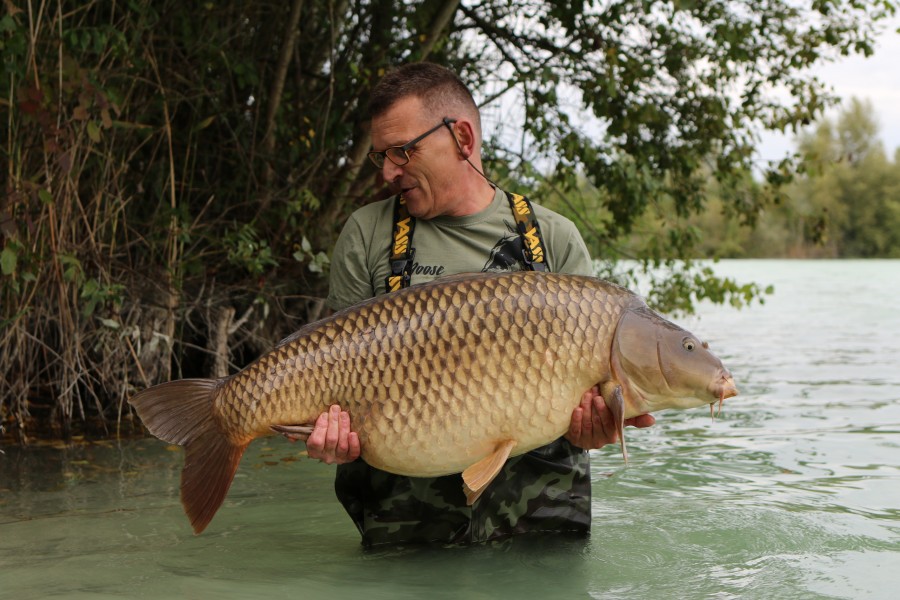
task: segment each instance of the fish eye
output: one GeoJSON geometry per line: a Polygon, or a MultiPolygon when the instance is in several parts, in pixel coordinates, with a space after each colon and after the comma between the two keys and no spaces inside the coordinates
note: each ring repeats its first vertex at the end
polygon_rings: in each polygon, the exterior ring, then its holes
{"type": "Polygon", "coordinates": [[[691,352],[695,350],[696,344],[695,340],[691,338],[684,338],[682,342],[683,347],[686,351],[691,352]]]}

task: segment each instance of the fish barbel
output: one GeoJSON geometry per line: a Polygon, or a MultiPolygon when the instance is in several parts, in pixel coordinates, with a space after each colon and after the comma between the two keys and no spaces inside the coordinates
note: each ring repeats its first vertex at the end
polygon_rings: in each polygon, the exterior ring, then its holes
{"type": "Polygon", "coordinates": [[[701,340],[649,309],[638,295],[608,282],[591,277],[533,272],[457,275],[374,298],[307,325],[236,374],[220,379],[188,379],[159,384],[134,395],[129,401],[151,433],[165,441],[187,447],[181,482],[181,501],[196,534],[204,530],[225,498],[245,449],[255,437],[301,430],[335,403],[350,412],[364,461],[377,468],[406,476],[431,477],[461,472],[469,505],[475,502],[508,458],[544,445],[564,435],[583,393],[597,383],[614,418],[624,451],[624,419],[662,409],[712,405],[738,393],[731,375],[701,340]]]}

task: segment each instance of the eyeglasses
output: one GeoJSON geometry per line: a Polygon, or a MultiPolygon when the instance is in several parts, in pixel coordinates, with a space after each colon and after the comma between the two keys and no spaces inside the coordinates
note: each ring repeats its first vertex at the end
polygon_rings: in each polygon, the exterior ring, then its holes
{"type": "Polygon", "coordinates": [[[421,135],[401,146],[392,146],[387,148],[383,151],[373,151],[368,153],[368,156],[371,161],[378,169],[382,169],[385,163],[385,158],[389,159],[392,163],[398,166],[402,166],[408,163],[410,158],[407,152],[422,140],[442,127],[446,126],[449,130],[451,124],[455,123],[457,119],[444,117],[439,124],[421,135]]]}

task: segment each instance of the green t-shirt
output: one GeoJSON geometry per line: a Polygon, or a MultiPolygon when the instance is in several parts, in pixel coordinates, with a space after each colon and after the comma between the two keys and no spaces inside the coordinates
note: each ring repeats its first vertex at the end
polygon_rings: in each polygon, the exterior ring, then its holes
{"type": "MultiPolygon", "coordinates": [[[[428,282],[438,277],[468,272],[493,271],[516,271],[524,269],[521,238],[516,231],[511,209],[504,193],[497,188],[493,201],[487,208],[477,214],[463,217],[443,216],[428,220],[417,219],[413,237],[415,252],[411,276],[411,285],[428,282]]],[[[389,257],[392,238],[394,197],[359,208],[348,220],[335,246],[331,263],[330,291],[327,302],[332,309],[341,309],[385,292],[385,279],[390,272],[389,257]]],[[[585,244],[574,224],[569,219],[533,203],[534,212],[544,239],[547,266],[550,271],[569,274],[592,275],[591,261],[585,244]]]]}

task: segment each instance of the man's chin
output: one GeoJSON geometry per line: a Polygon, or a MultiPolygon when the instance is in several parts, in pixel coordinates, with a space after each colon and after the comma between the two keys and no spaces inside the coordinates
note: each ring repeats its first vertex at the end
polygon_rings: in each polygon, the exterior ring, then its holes
{"type": "Polygon", "coordinates": [[[407,209],[410,215],[416,218],[425,218],[428,214],[428,207],[423,201],[421,194],[418,190],[413,189],[403,193],[402,195],[406,202],[407,209]]]}
{"type": "Polygon", "coordinates": [[[414,204],[407,202],[407,209],[410,215],[415,218],[420,219],[425,219],[429,218],[428,212],[418,207],[414,204]]]}

